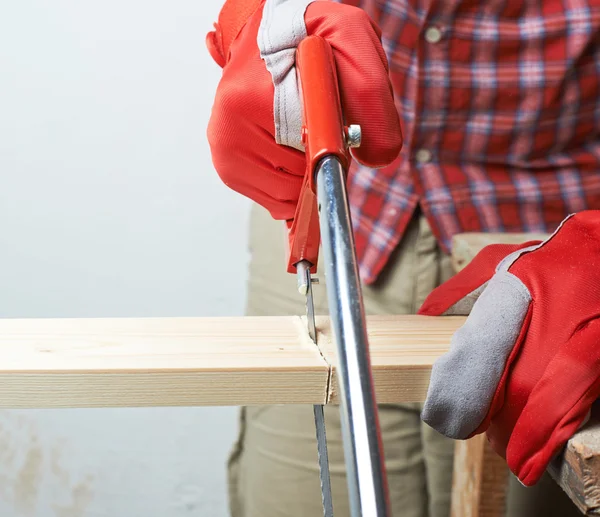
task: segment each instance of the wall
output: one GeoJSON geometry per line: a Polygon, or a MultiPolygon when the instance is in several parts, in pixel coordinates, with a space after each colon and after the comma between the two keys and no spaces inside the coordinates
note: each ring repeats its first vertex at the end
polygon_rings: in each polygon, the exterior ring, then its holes
{"type": "MultiPolygon", "coordinates": [[[[222,1],[107,0],[100,2],[22,0],[0,3],[0,317],[29,317],[242,315],[245,294],[247,201],[222,186],[211,165],[205,130],[220,71],[205,49],[204,36],[217,18],[222,1]]],[[[236,431],[235,408],[0,411],[0,517],[144,517],[213,516],[226,515],[225,460],[236,431]]]]}

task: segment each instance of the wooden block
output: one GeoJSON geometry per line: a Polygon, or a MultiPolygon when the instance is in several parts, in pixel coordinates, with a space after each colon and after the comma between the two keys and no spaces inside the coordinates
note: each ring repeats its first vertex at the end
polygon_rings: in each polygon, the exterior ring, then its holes
{"type": "Polygon", "coordinates": [[[545,233],[474,233],[464,233],[458,234],[453,237],[451,262],[455,271],[459,271],[465,267],[477,254],[484,247],[491,244],[516,244],[532,240],[544,240],[550,235],[545,233]]]}
{"type": "MultiPolygon", "coordinates": [[[[309,337],[302,317],[240,317],[232,318],[31,319],[0,320],[0,408],[250,405],[259,404],[310,404],[336,402],[335,356],[326,319],[320,318],[318,323],[323,355],[309,337]]],[[[465,319],[460,317],[397,316],[393,317],[370,317],[368,323],[376,389],[378,401],[394,403],[424,400],[432,364],[438,356],[447,350],[452,334],[465,319]]]]}
{"type": "Polygon", "coordinates": [[[558,483],[584,515],[600,515],[600,415],[596,409],[590,421],[570,439],[561,454],[553,461],[548,470],[553,479],[558,483]]]}
{"type": "Polygon", "coordinates": [[[484,433],[467,440],[457,441],[455,449],[454,471],[452,492],[451,517],[504,517],[506,509],[506,494],[509,472],[504,461],[491,448],[484,433]]]}

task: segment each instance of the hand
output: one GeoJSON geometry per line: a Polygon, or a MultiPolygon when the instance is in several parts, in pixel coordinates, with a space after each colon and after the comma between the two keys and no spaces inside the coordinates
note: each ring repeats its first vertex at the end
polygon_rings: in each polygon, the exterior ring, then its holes
{"type": "Polygon", "coordinates": [[[466,268],[431,293],[418,313],[426,315],[469,314],[465,324],[453,335],[450,350],[435,363],[422,416],[423,420],[444,435],[462,440],[485,431],[494,450],[506,459],[508,466],[525,486],[537,483],[553,457],[587,419],[592,404],[600,394],[600,211],[584,211],[566,218],[556,232],[544,242],[531,242],[518,246],[495,245],[484,248],[466,268]]]}
{"type": "Polygon", "coordinates": [[[301,109],[294,61],[296,45],[307,35],[321,35],[332,46],[337,67],[342,108],[347,124],[359,124],[362,129],[362,145],[353,151],[353,158],[368,166],[379,167],[390,163],[398,156],[402,143],[400,124],[388,75],[388,65],[380,40],[380,32],[364,11],[358,8],[328,1],[290,0],[228,0],[221,11],[216,29],[207,36],[207,44],[212,56],[223,69],[222,78],[219,84],[208,129],[208,136],[215,168],[226,185],[265,207],[275,219],[292,221],[306,169],[305,157],[301,143],[301,109]]]}

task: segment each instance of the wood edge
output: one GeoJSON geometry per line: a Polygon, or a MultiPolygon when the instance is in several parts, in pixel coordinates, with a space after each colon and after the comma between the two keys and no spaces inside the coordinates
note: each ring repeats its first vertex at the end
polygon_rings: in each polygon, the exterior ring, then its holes
{"type": "Polygon", "coordinates": [[[222,384],[228,372],[194,373],[106,374],[69,374],[45,376],[34,374],[0,374],[0,409],[100,408],[123,407],[174,407],[270,405],[291,404],[321,404],[324,398],[323,389],[327,376],[324,368],[298,373],[292,383],[288,383],[289,372],[272,372],[267,379],[259,372],[241,372],[236,383],[225,390],[214,387],[222,384]]]}
{"type": "Polygon", "coordinates": [[[578,432],[569,440],[563,449],[552,461],[548,466],[547,471],[553,480],[557,483],[583,515],[600,515],[600,486],[598,482],[600,475],[600,450],[588,447],[578,432]]]}

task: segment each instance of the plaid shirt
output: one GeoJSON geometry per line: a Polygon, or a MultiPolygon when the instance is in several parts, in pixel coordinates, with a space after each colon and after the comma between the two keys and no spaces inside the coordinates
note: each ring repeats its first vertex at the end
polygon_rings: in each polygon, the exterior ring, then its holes
{"type": "Polygon", "coordinates": [[[501,232],[528,231],[552,232],[567,214],[589,208],[600,209],[600,50],[600,0],[345,0],[364,9],[381,28],[405,142],[400,158],[391,166],[376,170],[354,165],[350,175],[349,193],[362,281],[374,282],[399,242],[415,209],[420,205],[444,251],[449,252],[453,234],[466,231],[501,232]]]}

